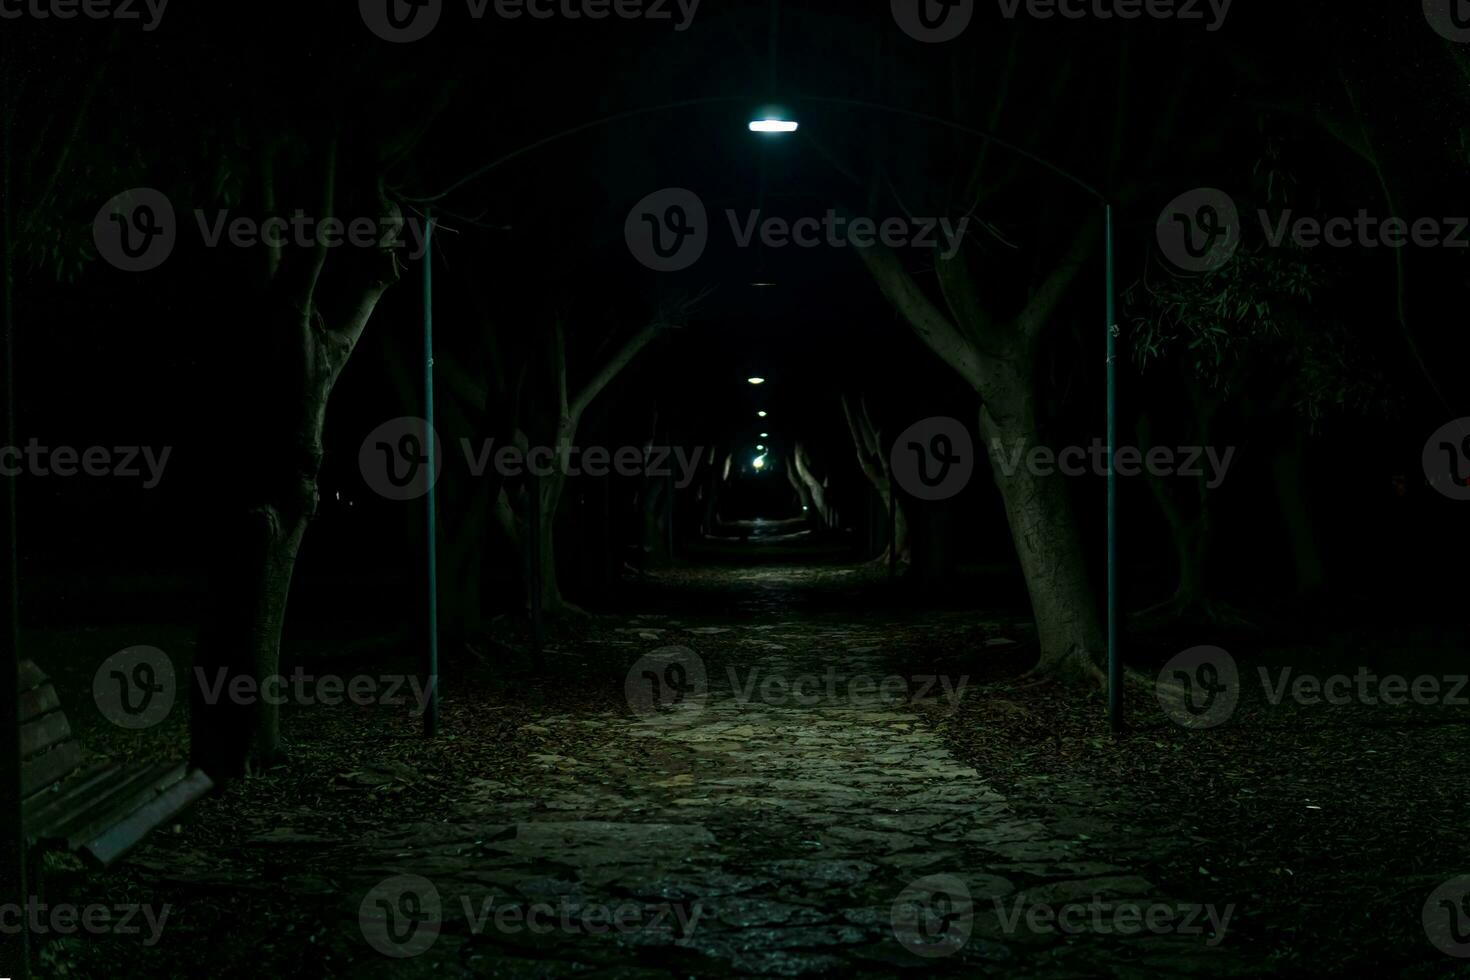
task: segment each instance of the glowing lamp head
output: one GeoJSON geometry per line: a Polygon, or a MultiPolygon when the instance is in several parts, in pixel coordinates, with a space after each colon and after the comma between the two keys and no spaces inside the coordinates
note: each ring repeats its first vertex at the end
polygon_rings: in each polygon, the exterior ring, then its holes
{"type": "Polygon", "coordinates": [[[757,412],[758,417],[763,418],[767,417],[767,411],[761,410],[757,412]]]}
{"type": "Polygon", "coordinates": [[[758,376],[754,376],[747,379],[748,383],[752,385],[759,385],[764,383],[765,379],[758,376]]]}
{"type": "Polygon", "coordinates": [[[797,131],[799,124],[794,121],[771,117],[750,121],[748,127],[750,132],[754,133],[775,134],[791,133],[797,131]]]}
{"type": "Polygon", "coordinates": [[[765,465],[765,457],[764,455],[753,458],[752,465],[754,469],[759,470],[763,469],[765,465]]]}

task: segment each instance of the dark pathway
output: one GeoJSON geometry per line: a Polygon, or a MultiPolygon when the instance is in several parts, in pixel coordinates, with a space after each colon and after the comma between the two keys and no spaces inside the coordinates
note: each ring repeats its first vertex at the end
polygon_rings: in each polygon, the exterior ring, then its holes
{"type": "MultiPolygon", "coordinates": [[[[1019,812],[975,771],[955,758],[925,719],[952,710],[957,698],[982,697],[959,666],[951,673],[900,673],[901,654],[965,632],[977,650],[1009,643],[1008,626],[949,615],[901,618],[881,609],[813,612],[814,595],[857,595],[882,572],[857,566],[807,562],[695,568],[649,576],[639,587],[656,613],[601,619],[578,648],[553,647],[549,658],[586,657],[588,645],[630,667],[616,707],[545,714],[526,726],[558,749],[529,755],[513,775],[464,773],[444,786],[437,811],[394,820],[392,812],[341,837],[313,830],[304,800],[300,818],[253,830],[252,841],[289,852],[270,889],[299,903],[302,929],[321,914],[319,939],[354,975],[621,976],[712,975],[884,975],[907,970],[973,975],[996,968],[1020,976],[1166,976],[1231,973],[1235,965],[1211,937],[1210,910],[1175,904],[1127,866],[1100,858],[1074,826],[1061,830],[1019,812]],[[1074,933],[1066,936],[1051,924],[1059,915],[1074,933]]],[[[185,838],[145,849],[139,863],[161,895],[219,887],[260,888],[241,879],[237,847],[192,843],[185,838]]]]}

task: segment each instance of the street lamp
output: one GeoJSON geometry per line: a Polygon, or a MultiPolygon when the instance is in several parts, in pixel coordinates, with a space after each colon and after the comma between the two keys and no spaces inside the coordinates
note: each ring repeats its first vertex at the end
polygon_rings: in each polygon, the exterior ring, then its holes
{"type": "Polygon", "coordinates": [[[799,124],[794,121],[775,118],[765,118],[758,120],[753,120],[748,125],[749,131],[754,133],[773,134],[791,133],[797,131],[799,124]]]}
{"type": "Polygon", "coordinates": [[[765,379],[758,376],[754,376],[747,379],[748,383],[752,385],[759,385],[764,383],[765,379]]]}

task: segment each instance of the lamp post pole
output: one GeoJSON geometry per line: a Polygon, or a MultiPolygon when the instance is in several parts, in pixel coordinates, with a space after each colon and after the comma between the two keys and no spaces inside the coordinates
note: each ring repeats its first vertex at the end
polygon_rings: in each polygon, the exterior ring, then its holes
{"type": "Polygon", "coordinates": [[[424,416],[426,424],[424,456],[427,476],[426,520],[427,623],[424,670],[427,698],[424,708],[424,730],[426,737],[434,737],[438,732],[440,699],[438,651],[437,539],[434,418],[432,245],[434,221],[430,210],[425,211],[424,255],[422,259],[423,315],[424,416]]]}
{"type": "MultiPolygon", "coordinates": [[[[17,476],[10,470],[0,476],[0,607],[0,677],[10,682],[0,684],[0,902],[29,907],[29,893],[26,878],[26,851],[21,812],[21,775],[18,702],[19,630],[16,498],[17,476]]],[[[12,180],[10,73],[7,69],[1,90],[7,97],[0,109],[0,204],[0,301],[4,337],[0,341],[0,415],[0,445],[16,445],[14,380],[14,249],[12,217],[15,211],[12,180]]],[[[0,939],[0,976],[19,978],[29,977],[28,931],[24,924],[17,934],[0,939]]]]}
{"type": "Polygon", "coordinates": [[[1106,473],[1107,517],[1107,598],[1108,708],[1110,728],[1116,733],[1124,728],[1122,691],[1123,674],[1118,645],[1117,519],[1116,473],[1114,454],[1116,441],[1116,342],[1119,332],[1115,319],[1115,280],[1112,211],[1111,204],[1106,204],[1104,221],[1106,334],[1106,427],[1108,460],[1106,473]]]}

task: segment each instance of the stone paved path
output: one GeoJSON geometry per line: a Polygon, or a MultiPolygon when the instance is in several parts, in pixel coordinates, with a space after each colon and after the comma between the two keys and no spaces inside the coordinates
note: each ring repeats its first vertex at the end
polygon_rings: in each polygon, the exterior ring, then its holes
{"type": "Polygon", "coordinates": [[[605,738],[586,755],[538,757],[544,777],[531,786],[476,781],[455,824],[404,828],[360,843],[359,867],[383,873],[390,908],[409,874],[432,882],[441,920],[433,952],[455,948],[462,964],[498,975],[574,975],[591,968],[611,975],[732,973],[743,975],[887,974],[904,970],[1056,976],[1223,974],[1237,969],[1211,941],[1209,921],[1198,909],[1179,908],[1129,869],[1098,860],[1036,819],[1023,818],[972,769],[956,760],[920,717],[977,692],[960,690],[962,678],[896,678],[884,654],[905,624],[833,625],[807,619],[758,622],[741,615],[701,626],[649,616],[620,631],[619,643],[643,655],[630,670],[628,711],[622,716],[544,718],[541,726],[596,727],[605,738]],[[1201,934],[1110,935],[1113,918],[1094,919],[1086,906],[1095,901],[1198,926],[1201,934]],[[539,937],[513,921],[476,923],[487,902],[566,911],[573,925],[539,937]],[[583,909],[619,909],[638,926],[595,936],[578,924],[583,909]],[[1029,926],[1025,916],[1050,911],[1074,915],[1077,935],[1029,926]]]}
{"type": "Polygon", "coordinates": [[[713,618],[639,616],[609,631],[602,646],[630,664],[626,711],[543,717],[534,724],[567,735],[551,741],[569,754],[533,756],[535,779],[500,782],[470,776],[438,820],[382,827],[350,841],[280,835],[280,845],[300,845],[299,873],[282,886],[298,896],[329,877],[316,898],[337,915],[334,938],[358,976],[609,976],[985,974],[1058,977],[1220,975],[1250,973],[1212,939],[1209,921],[1198,909],[1180,908],[1147,880],[1087,847],[1078,830],[1022,814],[948,750],[924,719],[982,691],[963,688],[964,678],[898,678],[890,658],[896,645],[921,643],[932,623],[807,615],[786,602],[801,573],[763,569],[734,574],[728,614],[713,618]],[[1153,933],[1117,936],[1140,916],[1162,923],[1153,933]],[[1039,918],[1067,914],[1076,934],[1064,935],[1039,918]]]}

